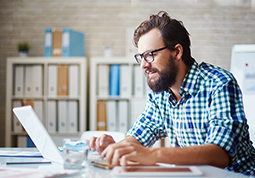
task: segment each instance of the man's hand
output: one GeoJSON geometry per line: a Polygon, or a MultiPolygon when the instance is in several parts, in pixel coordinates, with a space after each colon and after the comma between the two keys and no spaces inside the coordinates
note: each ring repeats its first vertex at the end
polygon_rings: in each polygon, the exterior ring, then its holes
{"type": "Polygon", "coordinates": [[[90,140],[90,149],[93,151],[97,150],[99,155],[101,155],[102,151],[109,145],[115,143],[114,138],[113,140],[112,136],[104,134],[102,136],[98,137],[92,137],[90,140]]]}
{"type": "Polygon", "coordinates": [[[137,162],[142,165],[155,165],[155,160],[153,157],[153,148],[147,148],[142,145],[139,141],[132,137],[128,137],[122,141],[118,143],[109,145],[102,153],[106,158],[109,164],[113,164],[117,165],[126,166],[129,161],[136,162],[137,162]]]}

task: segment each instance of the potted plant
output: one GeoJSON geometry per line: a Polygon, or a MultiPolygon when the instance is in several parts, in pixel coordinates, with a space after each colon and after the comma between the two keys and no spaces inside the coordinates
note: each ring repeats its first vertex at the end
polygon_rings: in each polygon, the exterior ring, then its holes
{"type": "Polygon", "coordinates": [[[23,57],[27,57],[30,47],[29,43],[26,41],[22,42],[20,42],[17,44],[17,48],[20,56],[23,57]]]}

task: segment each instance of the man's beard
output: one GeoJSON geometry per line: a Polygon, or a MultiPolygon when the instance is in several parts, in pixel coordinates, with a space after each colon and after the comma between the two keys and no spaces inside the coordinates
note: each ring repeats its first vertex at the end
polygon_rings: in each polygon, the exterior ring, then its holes
{"type": "Polygon", "coordinates": [[[169,87],[173,86],[175,84],[177,75],[179,69],[177,65],[176,65],[173,57],[171,55],[168,62],[167,68],[159,72],[157,68],[150,68],[146,70],[156,72],[159,74],[159,78],[157,80],[153,81],[153,80],[149,78],[148,74],[145,71],[145,74],[147,78],[147,82],[149,86],[152,90],[152,91],[156,92],[160,92],[169,90],[169,87]]]}

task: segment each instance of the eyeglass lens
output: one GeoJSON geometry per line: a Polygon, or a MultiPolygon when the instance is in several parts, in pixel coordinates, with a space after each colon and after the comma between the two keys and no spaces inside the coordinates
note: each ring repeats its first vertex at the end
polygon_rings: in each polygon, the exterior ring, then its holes
{"type": "Polygon", "coordinates": [[[135,55],[135,57],[137,61],[138,64],[142,64],[141,63],[143,59],[143,57],[145,61],[151,63],[149,62],[153,62],[154,58],[152,53],[148,51],[148,52],[145,53],[141,55],[139,54],[135,55]]]}

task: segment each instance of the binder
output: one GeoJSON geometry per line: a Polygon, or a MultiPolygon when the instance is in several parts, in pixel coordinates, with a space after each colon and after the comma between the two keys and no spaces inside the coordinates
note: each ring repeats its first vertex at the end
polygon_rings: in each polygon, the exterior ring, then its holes
{"type": "Polygon", "coordinates": [[[119,129],[118,130],[122,132],[125,132],[126,134],[128,127],[128,101],[124,100],[122,100],[118,102],[118,113],[119,127],[118,127],[119,129]]]}
{"type": "MultiPolygon", "coordinates": [[[[13,130],[15,133],[19,133],[24,131],[22,126],[15,114],[13,113],[12,123],[13,125],[13,130]]],[[[15,107],[19,107],[23,105],[22,104],[21,100],[15,100],[12,102],[13,108],[15,107]]]]}
{"type": "Polygon", "coordinates": [[[33,75],[33,79],[32,84],[33,82],[32,86],[33,86],[32,90],[33,96],[42,96],[42,90],[43,92],[42,88],[43,76],[42,65],[34,65],[32,66],[33,70],[32,68],[33,72],[32,70],[33,75]]]}
{"type": "Polygon", "coordinates": [[[56,133],[56,101],[51,101],[51,100],[47,102],[47,129],[49,133],[56,133]]]}
{"type": "Polygon", "coordinates": [[[109,80],[110,70],[110,66],[108,65],[98,65],[98,95],[101,96],[109,96],[109,80]]]}
{"type": "Polygon", "coordinates": [[[154,143],[153,148],[160,148],[161,146],[161,140],[158,140],[154,143]]]}
{"type": "Polygon", "coordinates": [[[35,146],[32,140],[29,136],[25,136],[27,137],[27,147],[31,147],[29,148],[34,147],[35,147],[35,146]]]}
{"type": "Polygon", "coordinates": [[[106,101],[104,100],[98,100],[97,103],[97,130],[100,131],[105,131],[107,128],[106,111],[106,101]]]}
{"type": "Polygon", "coordinates": [[[27,147],[27,136],[18,136],[17,139],[17,147],[22,148],[27,147]]]}
{"type": "Polygon", "coordinates": [[[76,101],[69,101],[68,104],[68,114],[67,129],[69,133],[78,133],[78,123],[77,125],[78,121],[78,102],[76,101]]]}
{"type": "Polygon", "coordinates": [[[145,91],[145,95],[147,95],[150,91],[151,90],[149,86],[148,85],[147,80],[145,74],[144,77],[144,81],[145,91]]]}
{"type": "Polygon", "coordinates": [[[144,75],[143,71],[140,67],[139,65],[134,65],[134,95],[137,97],[143,97],[144,85],[144,75]]]}
{"type": "Polygon", "coordinates": [[[107,120],[106,118],[107,122],[107,130],[110,131],[117,131],[117,104],[116,104],[117,102],[113,100],[108,100],[107,102],[106,100],[106,104],[107,120]]]}
{"type": "Polygon", "coordinates": [[[52,57],[52,28],[46,28],[44,34],[44,57],[52,57]]]}
{"type": "Polygon", "coordinates": [[[58,133],[67,133],[67,101],[63,101],[62,100],[58,101],[58,133]]]}
{"type": "Polygon", "coordinates": [[[84,51],[85,47],[84,46],[84,34],[80,32],[67,28],[63,28],[62,33],[62,57],[68,57],[77,56],[75,57],[81,56],[85,56],[84,51]]]}
{"type": "Polygon", "coordinates": [[[57,96],[57,86],[58,70],[58,66],[56,65],[49,65],[48,68],[48,96],[55,97],[57,96]]]}
{"type": "Polygon", "coordinates": [[[30,99],[23,99],[23,106],[27,106],[30,105],[34,110],[34,100],[30,99]]]}
{"type": "Polygon", "coordinates": [[[112,64],[114,65],[111,65],[110,70],[110,96],[118,96],[119,94],[119,85],[120,69],[120,65],[116,64],[112,64]]]}
{"type": "Polygon", "coordinates": [[[120,96],[123,97],[127,97],[131,96],[131,75],[128,74],[130,74],[129,67],[128,65],[120,65],[120,96]]]}
{"type": "Polygon", "coordinates": [[[34,100],[34,110],[37,116],[38,116],[42,123],[43,123],[43,117],[44,119],[43,115],[44,111],[43,113],[43,101],[41,100],[34,100]]]}
{"type": "Polygon", "coordinates": [[[52,56],[55,57],[61,57],[62,55],[62,29],[60,28],[53,28],[52,31],[53,36],[52,49],[52,56]]]}
{"type": "Polygon", "coordinates": [[[68,78],[69,84],[68,83],[69,89],[69,96],[72,97],[78,97],[78,93],[79,85],[78,86],[79,77],[78,72],[79,74],[79,69],[78,65],[70,65],[69,68],[69,80],[68,78]]]}
{"type": "Polygon", "coordinates": [[[24,66],[20,65],[16,65],[18,66],[15,66],[15,84],[14,95],[17,96],[23,96],[24,92],[24,66]]]}
{"type": "Polygon", "coordinates": [[[33,96],[33,89],[32,91],[33,87],[33,67],[32,65],[28,65],[26,66],[25,67],[25,96],[33,96]]]}
{"type": "Polygon", "coordinates": [[[58,96],[68,96],[68,65],[58,65],[58,96]]]}
{"type": "Polygon", "coordinates": [[[133,99],[131,102],[131,114],[130,127],[132,126],[142,113],[144,111],[146,102],[146,99],[133,99]]]}
{"type": "Polygon", "coordinates": [[[136,53],[137,55],[138,51],[134,44],[133,43],[134,32],[135,28],[131,27],[127,27],[126,30],[126,57],[133,57],[136,53]]]}

